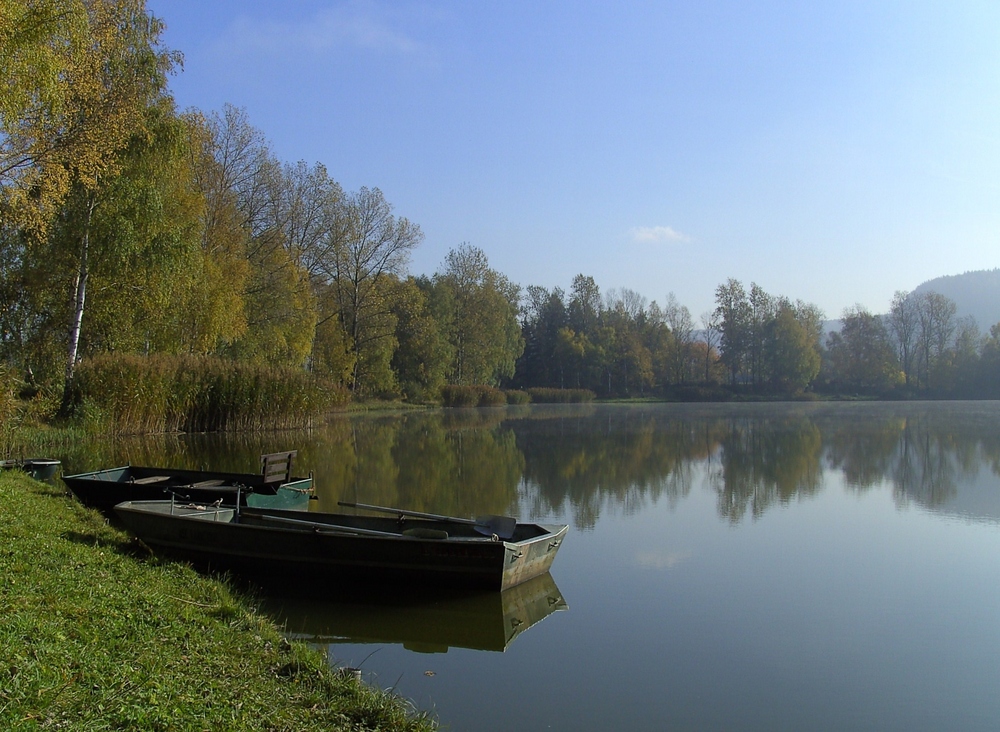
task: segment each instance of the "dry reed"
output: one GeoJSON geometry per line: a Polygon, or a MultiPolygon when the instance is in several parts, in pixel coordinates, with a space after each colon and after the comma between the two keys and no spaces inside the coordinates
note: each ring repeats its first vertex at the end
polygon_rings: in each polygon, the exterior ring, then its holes
{"type": "Polygon", "coordinates": [[[82,361],[76,372],[75,385],[82,416],[89,426],[99,431],[120,434],[176,432],[249,431],[308,427],[313,419],[348,399],[346,390],[298,369],[244,363],[204,356],[105,354],[82,361]]]}

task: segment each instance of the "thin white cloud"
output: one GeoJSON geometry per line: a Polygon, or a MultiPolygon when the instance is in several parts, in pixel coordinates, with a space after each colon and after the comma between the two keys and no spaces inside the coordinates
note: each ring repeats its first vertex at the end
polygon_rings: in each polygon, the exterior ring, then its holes
{"type": "Polygon", "coordinates": [[[367,2],[348,2],[324,9],[312,17],[296,21],[281,21],[243,16],[237,19],[219,42],[227,48],[245,52],[283,54],[289,52],[325,53],[340,48],[355,48],[400,55],[410,55],[428,53],[426,46],[395,27],[392,21],[378,4],[367,2]]]}
{"type": "Polygon", "coordinates": [[[691,237],[668,226],[655,226],[651,227],[633,227],[630,231],[633,241],[643,243],[658,243],[687,242],[691,241],[691,237]]]}

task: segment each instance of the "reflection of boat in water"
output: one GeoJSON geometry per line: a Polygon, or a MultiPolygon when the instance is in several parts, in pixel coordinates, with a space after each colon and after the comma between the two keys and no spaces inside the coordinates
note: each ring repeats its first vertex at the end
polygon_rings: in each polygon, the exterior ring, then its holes
{"type": "Polygon", "coordinates": [[[326,600],[308,598],[268,597],[263,598],[264,609],[278,618],[285,625],[287,637],[320,645],[343,644],[399,644],[415,652],[445,652],[452,647],[503,652],[519,635],[556,611],[569,608],[549,572],[500,592],[459,593],[423,592],[417,595],[396,589],[354,593],[349,596],[326,600]]]}

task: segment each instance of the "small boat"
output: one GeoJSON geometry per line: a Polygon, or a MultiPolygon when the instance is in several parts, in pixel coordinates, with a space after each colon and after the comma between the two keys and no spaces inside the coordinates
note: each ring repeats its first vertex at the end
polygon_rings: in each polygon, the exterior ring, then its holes
{"type": "Polygon", "coordinates": [[[277,509],[189,504],[163,500],[157,501],[129,501],[116,505],[114,509],[124,527],[154,550],[214,569],[232,570],[265,581],[305,580],[316,583],[324,578],[347,578],[362,584],[389,581],[399,584],[413,583],[504,590],[548,571],[567,532],[568,526],[514,522],[508,538],[500,538],[496,533],[484,534],[493,527],[479,521],[446,517],[439,519],[411,518],[403,511],[396,518],[313,512],[305,514],[277,509]]]}
{"type": "Polygon", "coordinates": [[[74,495],[84,504],[111,515],[115,505],[124,501],[167,499],[205,503],[221,502],[228,505],[268,506],[304,510],[308,505],[308,501],[313,489],[312,477],[292,477],[291,472],[296,451],[261,455],[261,472],[257,474],[191,470],[157,467],[125,466],[66,476],[61,479],[74,495]]]}

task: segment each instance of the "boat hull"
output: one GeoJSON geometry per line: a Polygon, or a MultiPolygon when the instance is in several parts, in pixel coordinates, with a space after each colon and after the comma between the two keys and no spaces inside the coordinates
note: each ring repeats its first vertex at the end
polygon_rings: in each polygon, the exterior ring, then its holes
{"type": "Polygon", "coordinates": [[[447,539],[403,535],[401,525],[394,519],[310,512],[305,523],[296,512],[265,509],[199,509],[173,506],[167,501],[126,502],[114,508],[125,527],[154,550],[216,569],[232,570],[265,581],[321,581],[344,578],[361,583],[417,583],[502,590],[548,572],[568,527],[521,523],[512,541],[493,540],[475,533],[470,527],[452,525],[445,522],[410,522],[425,532],[450,533],[447,539]],[[355,529],[367,534],[344,533],[355,529]]]}

